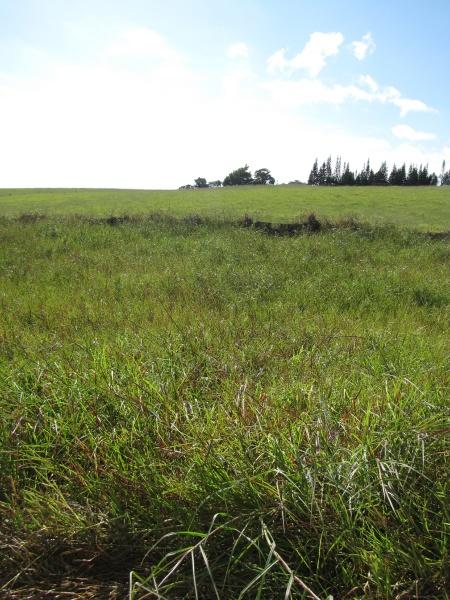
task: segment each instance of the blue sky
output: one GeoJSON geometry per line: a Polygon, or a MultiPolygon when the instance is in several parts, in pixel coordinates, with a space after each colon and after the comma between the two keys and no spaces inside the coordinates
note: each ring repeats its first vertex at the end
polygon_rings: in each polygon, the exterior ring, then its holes
{"type": "Polygon", "coordinates": [[[229,170],[247,163],[253,168],[269,167],[279,182],[306,178],[314,159],[339,154],[356,169],[369,157],[376,168],[381,161],[427,163],[438,172],[444,157],[450,164],[450,79],[448,75],[450,4],[447,0],[334,1],[212,0],[0,0],[0,186],[46,186],[169,188],[190,182],[197,176],[221,180],[229,170]]]}

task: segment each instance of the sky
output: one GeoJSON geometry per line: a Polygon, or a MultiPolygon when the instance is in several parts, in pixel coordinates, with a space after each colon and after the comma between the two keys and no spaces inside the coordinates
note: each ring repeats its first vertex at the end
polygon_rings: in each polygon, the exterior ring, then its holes
{"type": "Polygon", "coordinates": [[[444,158],[450,164],[450,78],[448,74],[450,4],[449,0],[210,0],[0,0],[0,187],[41,187],[176,188],[202,176],[211,181],[224,178],[232,169],[248,164],[252,170],[269,167],[278,183],[307,179],[314,159],[340,156],[358,170],[369,157],[375,170],[381,162],[427,164],[439,174],[444,158]]]}

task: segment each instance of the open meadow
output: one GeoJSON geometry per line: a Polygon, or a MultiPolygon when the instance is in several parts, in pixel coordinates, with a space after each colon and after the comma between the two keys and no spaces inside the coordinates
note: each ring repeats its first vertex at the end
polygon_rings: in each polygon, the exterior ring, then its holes
{"type": "Polygon", "coordinates": [[[159,213],[181,216],[196,214],[219,219],[237,219],[249,214],[256,219],[285,222],[293,221],[306,214],[313,212],[319,217],[335,218],[352,217],[375,224],[394,224],[421,230],[441,230],[450,228],[450,186],[402,187],[388,186],[343,187],[309,186],[267,186],[230,187],[221,189],[144,191],[140,190],[73,190],[69,189],[35,190],[0,190],[0,216],[17,216],[24,213],[36,213],[58,215],[69,215],[78,214],[95,216],[128,215],[159,213]]]}
{"type": "Polygon", "coordinates": [[[301,598],[367,599],[448,598],[448,317],[450,282],[448,237],[428,234],[450,229],[450,189],[438,188],[321,188],[281,187],[172,192],[61,190],[0,190],[0,598],[191,598],[231,600],[301,598]],[[246,214],[274,222],[292,222],[313,211],[327,226],[292,236],[270,235],[237,222],[246,214]]]}

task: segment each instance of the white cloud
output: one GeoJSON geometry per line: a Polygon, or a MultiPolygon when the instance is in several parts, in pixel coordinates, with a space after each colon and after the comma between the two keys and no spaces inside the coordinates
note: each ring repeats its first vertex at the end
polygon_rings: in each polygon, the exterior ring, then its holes
{"type": "Polygon", "coordinates": [[[224,74],[221,79],[221,87],[225,98],[232,103],[233,97],[238,96],[241,102],[245,96],[253,97],[252,87],[257,83],[257,77],[247,64],[238,64],[224,74]]]}
{"type": "Polygon", "coordinates": [[[168,44],[163,36],[157,32],[148,28],[143,27],[125,31],[105,49],[105,55],[112,58],[127,57],[148,57],[163,60],[181,60],[182,56],[168,44]]]}
{"type": "Polygon", "coordinates": [[[244,59],[248,58],[249,54],[249,50],[247,45],[242,42],[232,44],[227,51],[227,56],[232,59],[244,59]]]}
{"type": "Polygon", "coordinates": [[[403,163],[420,165],[421,164],[428,164],[431,172],[440,173],[443,158],[444,159],[450,159],[450,155],[449,148],[445,147],[431,151],[423,150],[421,147],[406,141],[396,146],[390,146],[390,150],[387,155],[388,162],[391,166],[394,163],[398,165],[403,163]]]}
{"type": "Polygon", "coordinates": [[[279,49],[267,59],[267,66],[269,73],[274,73],[278,70],[282,71],[283,70],[287,69],[289,65],[289,61],[285,58],[286,50],[284,49],[279,49]]]}
{"type": "Polygon", "coordinates": [[[401,117],[407,116],[411,112],[436,112],[436,109],[432,108],[428,106],[422,101],[416,99],[412,99],[408,98],[399,97],[397,98],[393,98],[390,102],[399,108],[401,117]]]}
{"type": "Polygon", "coordinates": [[[304,78],[296,81],[289,81],[279,80],[266,83],[264,87],[271,92],[273,99],[279,104],[285,107],[297,107],[310,104],[318,104],[323,103],[327,104],[340,105],[349,100],[359,100],[372,101],[373,98],[371,93],[356,86],[351,85],[347,86],[337,84],[329,86],[318,80],[313,80],[304,78]]]}
{"type": "Polygon", "coordinates": [[[346,85],[338,84],[328,85],[317,79],[312,80],[304,78],[299,80],[274,80],[264,84],[264,88],[269,89],[273,96],[281,105],[294,107],[311,104],[329,104],[340,105],[348,101],[363,101],[371,103],[391,104],[400,109],[400,116],[404,117],[411,112],[436,112],[434,108],[429,107],[422,101],[403,97],[400,91],[391,86],[381,89],[377,82],[369,74],[359,78],[364,87],[356,85],[346,85]]]}
{"type": "Polygon", "coordinates": [[[353,55],[360,61],[364,60],[368,55],[373,54],[376,48],[376,45],[374,41],[370,32],[369,32],[363,36],[361,40],[357,41],[353,41],[351,45],[353,55]]]}
{"type": "Polygon", "coordinates": [[[362,75],[361,74],[360,79],[361,84],[367,86],[370,90],[370,91],[374,93],[378,92],[379,88],[379,86],[375,80],[369,75],[362,75]]]}
{"type": "Polygon", "coordinates": [[[428,141],[436,139],[436,135],[432,133],[417,131],[411,127],[404,124],[400,124],[392,127],[392,132],[394,136],[400,139],[410,141],[428,141]]]}
{"type": "Polygon", "coordinates": [[[301,52],[300,52],[290,60],[286,58],[286,49],[280,49],[270,56],[267,62],[269,73],[275,73],[277,70],[282,71],[291,72],[302,69],[307,71],[310,77],[316,77],[326,65],[326,58],[337,54],[344,39],[342,33],[336,32],[331,33],[313,32],[308,41],[301,52]]]}
{"type": "Polygon", "coordinates": [[[376,99],[383,103],[388,103],[393,105],[400,109],[400,116],[403,117],[407,116],[411,112],[429,112],[427,113],[437,112],[435,108],[430,107],[420,100],[403,97],[399,90],[392,86],[388,86],[381,90],[378,87],[378,91],[374,94],[376,99]]]}
{"type": "MultiPolygon", "coordinates": [[[[404,117],[411,112],[437,112],[420,100],[403,97],[400,91],[391,85],[381,89],[378,83],[369,75],[361,75],[359,81],[360,85],[348,85],[336,84],[329,86],[315,79],[326,65],[326,58],[333,55],[337,54],[344,39],[342,33],[324,33],[316,32],[311,34],[309,40],[301,52],[291,59],[286,58],[286,49],[282,48],[278,50],[268,58],[267,63],[268,72],[273,75],[279,72],[283,75],[289,75],[298,70],[306,70],[312,79],[302,79],[295,81],[288,81],[278,80],[267,83],[266,87],[285,105],[297,106],[314,103],[320,103],[341,104],[348,100],[362,100],[366,101],[392,104],[400,110],[400,116],[404,117]]],[[[374,52],[375,46],[371,34],[367,33],[360,42],[353,42],[354,53],[361,60],[369,53],[374,52]]]]}

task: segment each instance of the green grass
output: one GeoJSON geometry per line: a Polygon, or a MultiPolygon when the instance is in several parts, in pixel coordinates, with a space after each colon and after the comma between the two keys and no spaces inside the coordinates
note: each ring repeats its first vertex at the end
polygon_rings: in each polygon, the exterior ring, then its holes
{"type": "Polygon", "coordinates": [[[374,223],[390,223],[425,230],[446,230],[450,228],[450,187],[399,188],[393,187],[316,188],[305,186],[249,186],[214,190],[174,191],[59,190],[0,190],[0,215],[16,215],[27,212],[37,212],[57,214],[87,214],[91,215],[136,214],[155,212],[165,212],[181,216],[194,213],[217,218],[238,218],[247,213],[262,220],[279,221],[291,221],[306,213],[314,212],[319,216],[333,219],[351,216],[374,223]]]}
{"type": "MultiPolygon", "coordinates": [[[[93,597],[81,591],[80,576],[94,587],[110,580],[126,585],[131,571],[131,598],[306,598],[305,585],[319,598],[446,598],[448,502],[447,463],[449,243],[396,227],[360,227],[292,237],[275,237],[220,222],[156,221],[147,217],[116,226],[55,216],[36,222],[0,219],[0,528],[0,569],[5,597],[38,597],[36,589],[61,589],[74,598],[93,597]]],[[[53,197],[35,195],[10,207],[9,213],[47,209],[53,197]]],[[[113,212],[109,192],[97,192],[94,214],[113,212]]],[[[156,193],[134,197],[133,211],[156,208],[156,193]]],[[[73,195],[56,212],[79,212],[82,195],[73,195]]],[[[288,210],[275,208],[273,214],[281,219],[288,210]]],[[[187,195],[192,206],[202,194],[187,195]]],[[[441,198],[439,190],[430,190],[430,197],[441,198]]],[[[318,189],[315,198],[328,198],[318,189]]]]}

